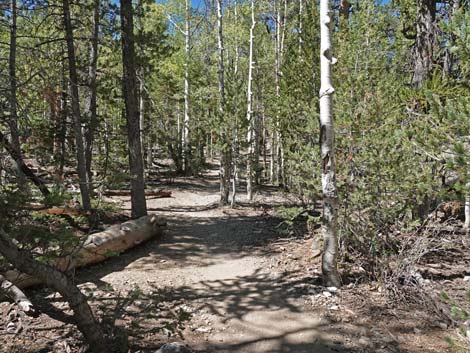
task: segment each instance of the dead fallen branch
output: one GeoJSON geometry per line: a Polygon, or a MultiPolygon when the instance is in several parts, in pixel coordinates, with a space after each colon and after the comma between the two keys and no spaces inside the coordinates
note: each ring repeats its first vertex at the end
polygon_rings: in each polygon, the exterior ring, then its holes
{"type": "MultiPolygon", "coordinates": [[[[126,215],[121,213],[98,209],[94,209],[90,211],[86,211],[78,208],[62,207],[49,207],[42,204],[35,203],[31,203],[27,205],[26,204],[25,209],[38,212],[38,213],[43,214],[65,216],[83,216],[87,217],[94,216],[104,223],[114,223],[117,221],[126,221],[130,218],[126,215]]],[[[73,227],[77,228],[76,226],[73,227]]]]}
{"type": "Polygon", "coordinates": [[[24,312],[29,314],[34,312],[34,308],[31,302],[21,290],[21,289],[16,286],[11,282],[6,279],[3,275],[0,275],[0,291],[8,297],[13,300],[20,310],[24,312]]]}
{"type": "MultiPolygon", "coordinates": [[[[152,191],[146,191],[145,194],[146,197],[163,198],[167,198],[172,197],[172,193],[171,191],[163,190],[156,190],[152,191]]],[[[130,190],[107,190],[103,192],[104,197],[105,196],[130,196],[131,194],[130,190]]]]}
{"type": "MultiPolygon", "coordinates": [[[[80,248],[76,249],[68,256],[55,259],[49,265],[54,268],[64,272],[77,268],[101,262],[105,260],[152,238],[161,234],[166,223],[153,215],[143,217],[112,226],[101,232],[90,235],[80,248]]],[[[7,271],[4,275],[6,279],[13,283],[19,288],[24,288],[44,283],[42,279],[21,273],[15,270],[7,271]]]]}

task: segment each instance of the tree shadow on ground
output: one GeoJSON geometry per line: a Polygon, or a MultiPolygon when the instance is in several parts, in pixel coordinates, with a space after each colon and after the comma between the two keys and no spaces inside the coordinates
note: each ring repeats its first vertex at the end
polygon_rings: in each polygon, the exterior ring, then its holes
{"type": "MultiPolygon", "coordinates": [[[[172,327],[175,332],[187,325],[187,329],[183,331],[183,338],[194,329],[204,325],[205,318],[210,317],[213,322],[211,330],[201,344],[194,347],[197,352],[271,353],[350,352],[406,352],[398,342],[393,342],[382,336],[374,336],[368,332],[369,328],[360,324],[345,325],[326,312],[314,311],[302,303],[324,290],[318,277],[299,277],[297,273],[289,272],[273,274],[259,270],[250,275],[237,277],[231,279],[201,282],[174,288],[153,285],[152,289],[144,292],[137,290],[126,296],[108,297],[96,296],[90,301],[103,312],[104,317],[112,318],[117,325],[125,325],[133,348],[146,352],[158,347],[153,336],[172,327]],[[193,318],[188,322],[184,322],[189,316],[193,318]],[[356,338],[352,342],[345,337],[356,338]]],[[[370,310],[382,310],[376,306],[370,310]]],[[[365,309],[361,315],[368,315],[365,309]]]]}

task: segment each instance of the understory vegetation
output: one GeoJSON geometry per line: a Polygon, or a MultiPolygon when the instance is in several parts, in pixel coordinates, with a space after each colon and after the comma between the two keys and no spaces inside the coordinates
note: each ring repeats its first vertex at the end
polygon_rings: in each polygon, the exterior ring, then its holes
{"type": "MultiPolygon", "coordinates": [[[[163,227],[149,213],[146,199],[172,196],[160,188],[179,177],[200,177],[217,162],[219,166],[220,207],[276,207],[278,235],[289,238],[313,238],[320,251],[332,239],[339,249],[330,265],[339,270],[342,283],[379,283],[392,305],[418,304],[458,330],[448,341],[454,348],[466,353],[470,344],[470,292],[466,289],[466,299],[456,299],[444,291],[428,289],[425,264],[468,259],[470,244],[470,7],[468,0],[328,1],[331,37],[329,51],[320,53],[321,33],[320,2],[312,0],[212,0],[190,1],[6,0],[0,2],[0,256],[0,284],[8,290],[24,273],[60,293],[71,305],[78,327],[92,350],[103,353],[107,342],[116,338],[116,351],[127,349],[125,334],[114,329],[115,318],[99,321],[87,302],[93,294],[83,295],[74,282],[75,271],[92,235],[127,221],[125,232],[163,227]],[[332,139],[327,136],[321,118],[319,95],[332,97],[332,139]],[[260,190],[268,187],[282,192],[289,201],[281,206],[261,204],[260,190]],[[324,92],[319,54],[332,64],[331,91],[324,92]],[[120,196],[131,196],[131,210],[121,210],[120,196]],[[329,219],[321,209],[327,201],[333,205],[334,215],[329,219]],[[333,172],[334,191],[325,187],[327,172],[333,172]],[[325,143],[331,143],[327,154],[323,149],[325,143]],[[328,239],[326,227],[335,234],[328,239]]],[[[176,312],[163,307],[157,331],[172,335],[182,331],[189,317],[184,310],[176,312]]],[[[126,249],[112,246],[93,256],[113,259],[126,249]]],[[[124,307],[142,296],[137,286],[129,297],[122,299],[124,307]]],[[[326,283],[334,283],[326,272],[324,257],[323,268],[326,283]]],[[[151,238],[145,231],[135,244],[151,238]]],[[[158,301],[160,293],[146,299],[158,301]]],[[[12,297],[17,304],[25,298],[12,297]]]]}

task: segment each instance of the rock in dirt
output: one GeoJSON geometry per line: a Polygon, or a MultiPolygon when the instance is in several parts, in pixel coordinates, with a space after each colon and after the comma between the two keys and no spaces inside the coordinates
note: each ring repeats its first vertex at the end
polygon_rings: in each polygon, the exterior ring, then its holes
{"type": "Polygon", "coordinates": [[[165,344],[155,353],[192,353],[192,350],[186,345],[181,343],[175,342],[171,343],[165,344]]]}

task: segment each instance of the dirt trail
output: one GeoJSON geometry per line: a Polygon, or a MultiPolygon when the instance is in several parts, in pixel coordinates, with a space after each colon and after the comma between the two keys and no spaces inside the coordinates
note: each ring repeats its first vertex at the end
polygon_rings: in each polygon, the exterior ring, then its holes
{"type": "MultiPolygon", "coordinates": [[[[218,185],[216,175],[214,171],[203,178],[191,178],[178,180],[168,188],[173,191],[173,198],[148,200],[149,212],[160,214],[168,220],[168,230],[162,239],[153,241],[120,256],[113,261],[93,270],[93,277],[117,290],[122,290],[136,284],[145,292],[164,289],[175,302],[185,302],[185,309],[193,313],[185,336],[190,346],[199,352],[241,352],[252,353],[297,352],[333,352],[343,351],[332,340],[323,328],[329,322],[305,310],[304,301],[296,288],[300,283],[292,274],[278,273],[274,265],[279,257],[266,246],[278,237],[274,230],[277,223],[266,211],[264,207],[240,207],[233,209],[216,207],[218,199],[218,185]]],[[[265,190],[256,196],[257,204],[274,204],[287,200],[271,190],[265,190]]],[[[128,199],[123,198],[123,209],[129,209],[128,199]]],[[[87,281],[85,272],[82,280],[87,281]]],[[[241,202],[245,195],[240,195],[241,202]]]]}

